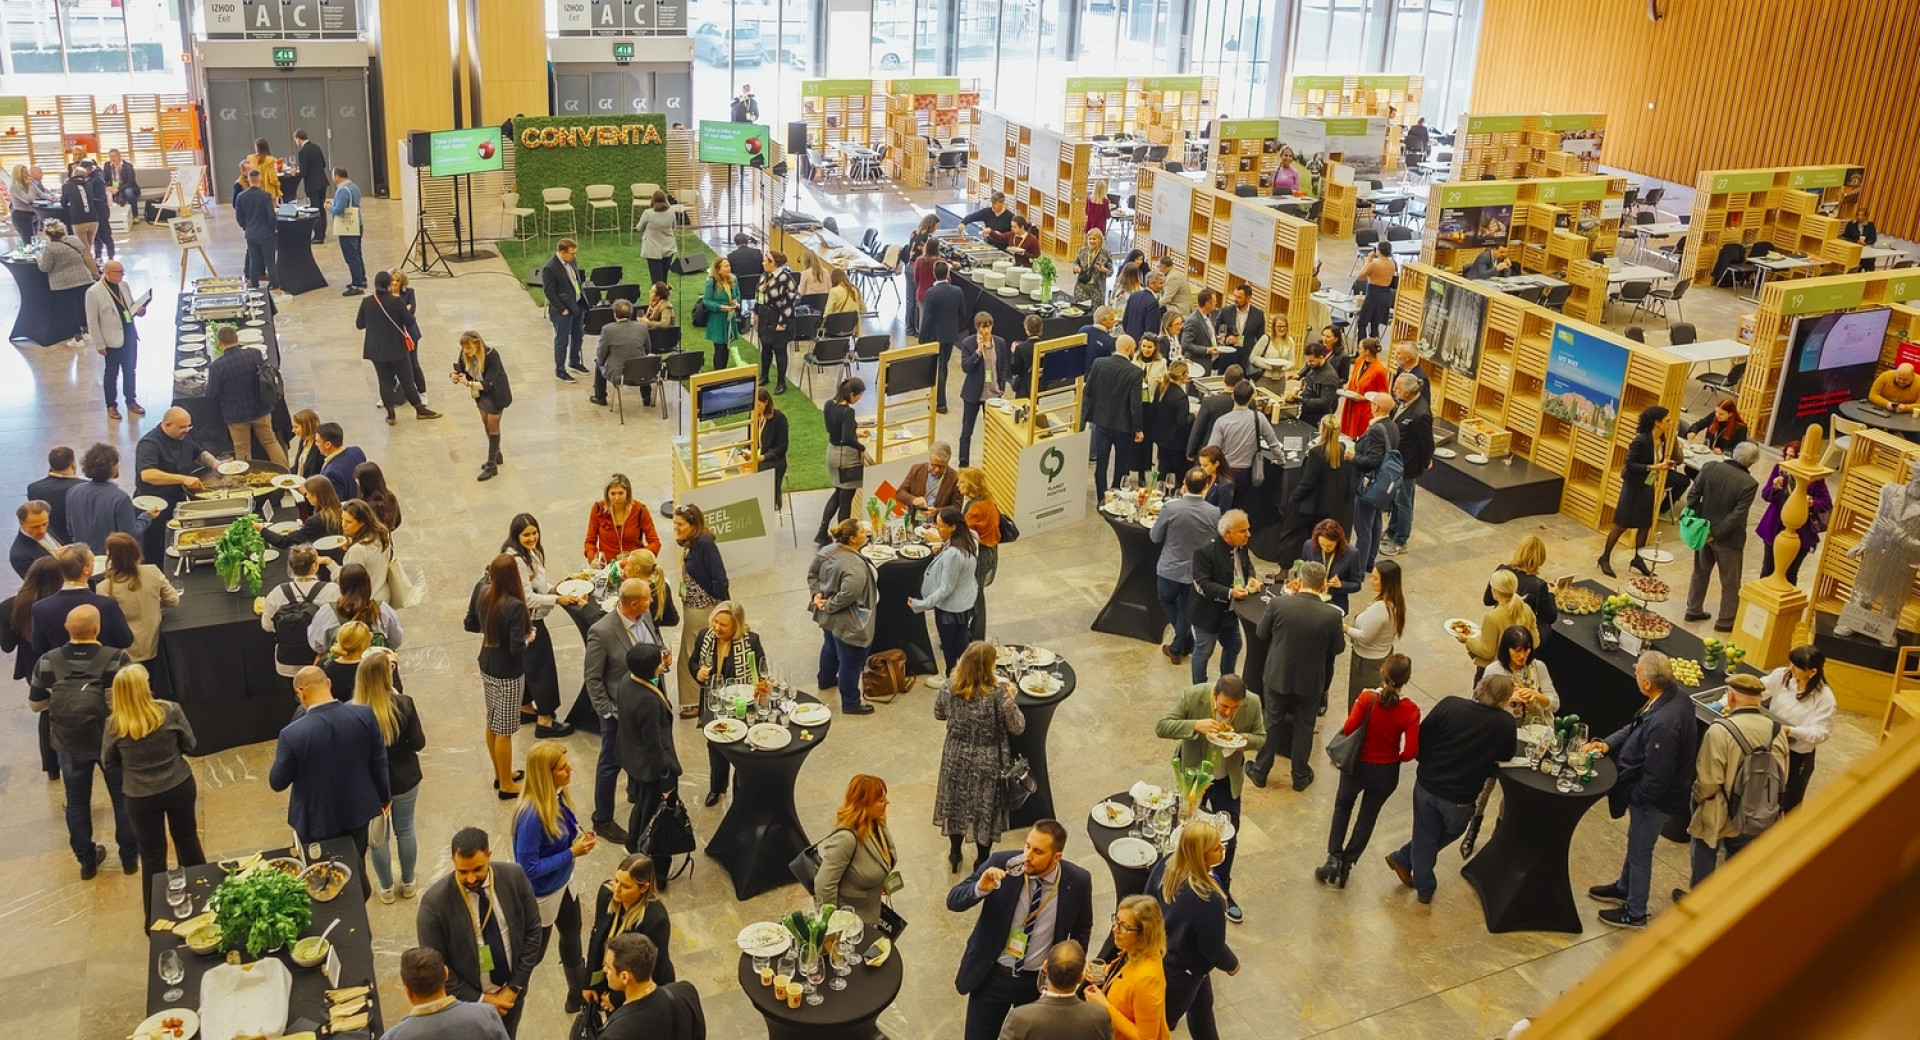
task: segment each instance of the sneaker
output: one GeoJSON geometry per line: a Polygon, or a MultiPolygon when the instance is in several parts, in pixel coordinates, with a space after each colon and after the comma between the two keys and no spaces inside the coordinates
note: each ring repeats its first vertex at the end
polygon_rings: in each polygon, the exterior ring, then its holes
{"type": "Polygon", "coordinates": [[[342,292],[341,296],[348,297],[362,295],[364,290],[357,286],[349,286],[342,292]]]}
{"type": "Polygon", "coordinates": [[[395,894],[392,888],[376,886],[376,891],[380,900],[384,904],[391,905],[395,899],[395,894]]]}
{"type": "Polygon", "coordinates": [[[1622,907],[1600,911],[1597,916],[1601,923],[1620,928],[1635,929],[1643,929],[1649,924],[1650,916],[1633,917],[1623,905],[1622,907]]]}
{"type": "Polygon", "coordinates": [[[1401,543],[1397,543],[1389,541],[1382,544],[1380,551],[1383,555],[1394,556],[1403,555],[1406,551],[1406,546],[1401,543]]]}
{"type": "Polygon", "coordinates": [[[100,864],[104,862],[106,854],[105,845],[95,844],[93,851],[93,857],[91,863],[83,864],[80,871],[81,880],[86,881],[92,880],[97,876],[100,864]]]}
{"type": "Polygon", "coordinates": [[[1615,883],[1606,884],[1590,887],[1587,894],[1595,900],[1609,902],[1624,902],[1628,894],[1615,883]]]}
{"type": "Polygon", "coordinates": [[[577,360],[574,360],[569,362],[567,367],[573,371],[583,373],[589,372],[589,370],[577,360]]]}
{"type": "Polygon", "coordinates": [[[1413,888],[1414,884],[1413,876],[1409,867],[1402,865],[1393,854],[1389,854],[1384,857],[1386,863],[1398,878],[1404,887],[1413,888]]]}
{"type": "Polygon", "coordinates": [[[1238,924],[1243,922],[1243,912],[1240,906],[1235,903],[1230,902],[1226,911],[1226,917],[1232,923],[1238,924]]]}
{"type": "Polygon", "coordinates": [[[410,899],[414,897],[416,893],[415,885],[411,882],[405,881],[401,881],[395,887],[394,891],[397,896],[402,899],[410,899]]]}

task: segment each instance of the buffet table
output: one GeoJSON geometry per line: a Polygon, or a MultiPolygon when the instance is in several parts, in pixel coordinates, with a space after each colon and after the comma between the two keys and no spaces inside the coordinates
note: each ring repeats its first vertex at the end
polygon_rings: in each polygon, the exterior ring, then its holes
{"type": "Polygon", "coordinates": [[[1534,769],[1504,766],[1497,771],[1503,805],[1492,837],[1462,869],[1462,876],[1478,893],[1489,932],[1536,931],[1583,932],[1580,914],[1575,902],[1568,871],[1568,856],[1572,835],[1588,809],[1614,786],[1618,771],[1609,757],[1596,760],[1594,781],[1567,793],[1557,790],[1556,780],[1534,769]]]}
{"type": "MultiPolygon", "coordinates": [[[[274,740],[298,707],[288,678],[279,675],[274,663],[275,636],[262,628],[247,590],[229,594],[209,559],[193,571],[168,576],[181,595],[179,604],[163,612],[158,657],[149,665],[162,671],[170,699],[179,703],[195,733],[197,756],[211,755],[234,747],[274,740]]],[[[282,561],[266,563],[261,595],[286,579],[282,561]]]]}
{"type": "MultiPolygon", "coordinates": [[[[220,445],[228,442],[222,433],[227,427],[218,402],[205,394],[205,366],[195,369],[199,378],[184,382],[175,377],[172,386],[172,404],[185,410],[201,433],[201,444],[220,445]]],[[[211,334],[204,323],[193,318],[191,294],[182,294],[175,315],[174,372],[183,372],[182,364],[197,360],[212,361],[211,334]],[[189,342],[187,337],[200,336],[205,340],[189,342]]],[[[258,317],[236,319],[242,328],[257,331],[261,336],[260,347],[276,370],[284,372],[274,316],[274,307],[268,294],[261,293],[255,297],[264,312],[258,317]]],[[[283,444],[291,440],[293,427],[284,394],[271,411],[271,423],[276,436],[283,444]]],[[[266,459],[265,446],[258,444],[257,436],[252,454],[255,459],[266,459]]]]}
{"type": "MultiPolygon", "coordinates": [[[[729,874],[737,900],[744,901],[769,890],[797,882],[789,866],[793,859],[810,845],[793,800],[797,776],[808,754],[825,740],[833,721],[811,726],[788,726],[793,735],[787,746],[768,751],[755,749],[743,739],[727,744],[702,737],[732,766],[737,796],[729,800],[727,813],[705,848],[706,854],[716,859],[729,874]]],[[[819,703],[812,695],[802,694],[796,699],[803,703],[819,703]]]]}
{"type": "MultiPolygon", "coordinates": [[[[375,975],[370,925],[365,901],[359,897],[357,874],[365,869],[350,839],[340,838],[320,843],[326,856],[350,865],[357,877],[332,901],[314,903],[312,921],[302,936],[319,936],[338,920],[328,939],[339,959],[338,987],[369,986],[368,1027],[366,1033],[342,1035],[379,1035],[383,1030],[378,981],[375,975]]],[[[170,1008],[199,1009],[202,977],[223,961],[224,954],[199,955],[188,949],[171,931],[149,932],[147,1013],[152,1014],[170,1008]],[[185,978],[178,984],[186,993],[172,1004],[161,998],[170,987],[159,979],[157,964],[163,951],[177,951],[185,969],[185,978]]],[[[302,968],[291,961],[290,946],[266,957],[283,961],[292,978],[286,1032],[316,1031],[329,1020],[325,992],[331,987],[322,967],[302,968]]],[[[226,875],[216,863],[184,868],[194,914],[207,910],[207,901],[226,875]]],[[[170,910],[166,896],[167,873],[152,878],[152,905],[156,919],[168,917],[170,910]]],[[[265,859],[295,854],[289,847],[262,851],[265,859]]]]}
{"type": "MultiPolygon", "coordinates": [[[[963,292],[964,314],[971,315],[984,311],[992,317],[995,334],[1010,343],[1026,338],[1023,321],[1041,304],[1029,295],[1009,297],[985,290],[965,272],[955,269],[950,280],[963,292]]],[[[1077,304],[1069,293],[1061,291],[1061,284],[1070,284],[1070,276],[1065,275],[1063,266],[1063,276],[1057,280],[1051,301],[1057,308],[1051,316],[1044,316],[1040,339],[1047,340],[1073,335],[1082,327],[1092,323],[1092,306],[1083,303],[1077,304]],[[1081,314],[1069,315],[1065,310],[1077,307],[1081,314]]],[[[1016,274],[1026,269],[1015,268],[1016,274]]]]}
{"type": "MultiPolygon", "coordinates": [[[[885,265],[861,250],[853,243],[823,228],[808,230],[792,230],[775,224],[768,232],[769,246],[787,253],[790,265],[796,270],[802,268],[806,257],[816,255],[824,265],[852,273],[857,272],[886,273],[885,265]]],[[[761,272],[749,272],[756,275],[761,272]]]]}
{"type": "MultiPolygon", "coordinates": [[[[1558,513],[1565,482],[1563,477],[1516,456],[1500,458],[1481,464],[1468,463],[1465,449],[1457,445],[1455,458],[1434,457],[1432,468],[1418,478],[1419,486],[1447,500],[1476,519],[1495,524],[1522,517],[1558,513]]],[[[1454,434],[1453,429],[1436,427],[1436,434],[1454,434]]]]}
{"type": "Polygon", "coordinates": [[[34,258],[8,255],[0,258],[15,281],[18,291],[18,309],[10,334],[12,341],[26,341],[43,346],[62,344],[81,331],[57,306],[45,272],[40,271],[34,258]]]}

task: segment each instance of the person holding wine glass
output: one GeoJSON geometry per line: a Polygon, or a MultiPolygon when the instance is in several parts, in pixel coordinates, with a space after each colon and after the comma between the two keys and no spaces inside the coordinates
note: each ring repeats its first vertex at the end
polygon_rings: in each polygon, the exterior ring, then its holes
{"type": "Polygon", "coordinates": [[[1219,1040],[1213,1008],[1212,973],[1216,968],[1230,975],[1239,973],[1240,961],[1225,941],[1227,897],[1210,872],[1225,858],[1225,846],[1218,829],[1206,819],[1197,819],[1183,827],[1175,852],[1158,863],[1149,876],[1147,889],[1161,904],[1168,939],[1165,963],[1167,983],[1166,1014],[1169,1027],[1189,1016],[1189,1031],[1194,1040],[1219,1040]]]}
{"type": "Polygon", "coordinates": [[[1115,1040],[1167,1040],[1170,1036],[1167,1015],[1167,982],[1163,962],[1166,951],[1166,930],[1158,902],[1152,895],[1136,894],[1121,899],[1112,918],[1112,942],[1120,955],[1107,965],[1094,960],[1088,963],[1089,984],[1085,990],[1087,1003],[1108,1010],[1115,1040]]]}
{"type": "MultiPolygon", "coordinates": [[[[759,636],[748,628],[744,607],[738,601],[726,600],[714,605],[706,630],[700,632],[693,654],[692,668],[699,687],[702,708],[701,723],[703,727],[717,716],[711,699],[715,691],[738,685],[754,686],[757,698],[766,694],[768,660],[759,636]]],[[[715,742],[707,741],[711,780],[704,804],[710,807],[718,804],[727,791],[731,768],[715,742]]]]}

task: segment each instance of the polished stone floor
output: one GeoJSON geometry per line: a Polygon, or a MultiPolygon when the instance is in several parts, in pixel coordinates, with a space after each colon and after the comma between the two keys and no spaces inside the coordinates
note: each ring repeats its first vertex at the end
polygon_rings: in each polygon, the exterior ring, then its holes
{"type": "MultiPolygon", "coordinates": [[[[476,328],[503,352],[516,384],[499,480],[473,481],[486,446],[476,418],[451,394],[434,393],[447,418],[387,427],[377,418],[371,368],[360,360],[353,301],[328,290],[285,301],[280,328],[292,403],[343,424],[350,439],[385,467],[407,510],[399,548],[429,572],[433,595],[409,614],[403,664],[429,738],[419,813],[422,883],[448,871],[447,837],[463,824],[488,827],[502,845],[509,815],[488,787],[475,639],[460,627],[469,585],[521,510],[541,518],[554,561],[573,566],[588,507],[610,471],[626,472],[649,504],[669,497],[669,424],[654,415],[617,419],[586,402],[587,389],[548,377],[549,327],[503,263],[461,265],[458,278],[417,279],[428,373],[446,371],[460,329],[476,328]]],[[[1488,934],[1453,849],[1444,853],[1435,903],[1420,907],[1377,858],[1408,834],[1410,773],[1382,816],[1373,847],[1344,892],[1315,884],[1335,785],[1249,791],[1235,886],[1247,921],[1229,932],[1245,970],[1216,982],[1224,1037],[1488,1037],[1542,1007],[1628,941],[1594,922],[1581,934],[1488,934]]],[[[83,884],[65,844],[62,791],[37,772],[23,685],[0,707],[0,932],[23,957],[0,959],[0,1025],[10,1036],[117,1038],[142,1017],[148,969],[136,880],[111,873],[83,884]]],[[[1105,526],[1092,520],[1010,546],[992,594],[993,633],[1059,649],[1078,668],[1080,691],[1060,709],[1052,733],[1053,786],[1071,836],[1067,855],[1093,868],[1097,921],[1112,909],[1111,882],[1085,846],[1084,814],[1096,799],[1142,778],[1164,782],[1170,745],[1152,737],[1152,725],[1186,680],[1149,645],[1087,631],[1115,576],[1115,548],[1105,526]]],[[[810,830],[824,834],[849,774],[866,771],[887,779],[907,886],[897,904],[913,926],[904,950],[907,984],[880,1024],[899,1040],[957,1036],[964,1007],[951,978],[973,916],[946,912],[944,842],[929,823],[942,732],[923,687],[866,718],[843,720],[801,773],[797,799],[810,830]]],[[[1556,516],[1487,527],[1423,492],[1405,568],[1413,618],[1406,637],[1419,704],[1466,691],[1472,667],[1439,622],[1450,615],[1477,617],[1484,578],[1530,532],[1548,542],[1551,573],[1590,574],[1600,537],[1556,516]]],[[[0,356],[0,486],[17,489],[39,475],[47,447],[106,439],[126,452],[161,416],[169,364],[164,321],[147,319],[154,341],[140,368],[150,414],[142,422],[108,422],[98,401],[99,358],[89,349],[14,344],[0,356]]],[[[802,902],[794,886],[739,904],[715,863],[699,857],[695,874],[671,886],[675,963],[701,990],[714,1037],[758,1036],[761,1023],[734,984],[737,929],[802,902]]],[[[197,760],[202,835],[210,856],[286,843],[285,799],[265,786],[272,745],[258,745],[197,760]]],[[[824,495],[796,495],[801,544],[782,547],[776,569],[734,582],[776,666],[804,676],[819,640],[801,607],[808,540],[824,495]]],[[[894,239],[943,192],[822,198],[815,209],[840,213],[843,227],[878,224],[894,239]]],[[[375,902],[371,912],[388,1021],[405,1008],[395,975],[399,953],[412,944],[414,904],[375,902]]],[[[1624,826],[1594,811],[1582,823],[1572,851],[1577,886],[1613,878],[1624,846],[1624,826]]],[[[180,273],[163,232],[142,228],[127,252],[135,292],[156,289],[156,311],[166,313],[180,273]]],[[[534,975],[522,1037],[563,1037],[560,972],[545,964],[534,975]]],[[[398,204],[369,200],[367,254],[372,269],[395,264],[404,243],[398,204]]],[[[678,737],[697,831],[710,835],[724,810],[699,807],[707,776],[697,730],[682,725],[678,737]]],[[[1844,717],[1813,785],[1873,746],[1869,721],[1844,717]]],[[[1709,290],[1685,301],[1704,338],[1729,334],[1740,304],[1709,290]]],[[[1685,850],[1663,843],[1654,880],[1656,914],[1685,877],[1685,850]]],[[[211,253],[224,271],[239,269],[239,238],[220,209],[211,253]]],[[[604,846],[580,864],[575,885],[589,893],[621,854],[604,846]]],[[[579,674],[581,642],[565,625],[554,630],[564,684],[579,674]]],[[[578,777],[597,744],[570,737],[578,777]]],[[[345,271],[331,243],[320,254],[337,287],[345,271]]],[[[94,819],[107,825],[106,796],[96,793],[94,819]]]]}

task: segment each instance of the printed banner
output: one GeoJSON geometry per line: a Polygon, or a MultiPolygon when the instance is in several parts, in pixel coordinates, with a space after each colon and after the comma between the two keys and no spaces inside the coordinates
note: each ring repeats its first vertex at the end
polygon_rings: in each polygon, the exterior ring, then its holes
{"type": "Polygon", "coordinates": [[[1229,240],[1226,263],[1229,275],[1238,275],[1254,285],[1265,286],[1271,282],[1278,227],[1278,214],[1255,205],[1241,204],[1233,207],[1229,227],[1229,240]]]}
{"type": "Polygon", "coordinates": [[[1023,537],[1075,524],[1085,518],[1090,470],[1084,463],[1090,452],[1091,430],[1043,439],[1021,451],[1016,480],[1014,517],[1023,537]]]}
{"type": "Polygon", "coordinates": [[[1546,131],[1566,132],[1571,131],[1584,131],[1593,129],[1593,121],[1602,115],[1591,113],[1560,114],[1545,114],[1539,117],[1539,128],[1546,131]]]}
{"type": "Polygon", "coordinates": [[[1605,197],[1608,183],[1607,178],[1557,178],[1539,184],[1538,200],[1545,203],[1558,203],[1597,200],[1605,197]]]}
{"type": "Polygon", "coordinates": [[[677,504],[692,504],[700,507],[725,559],[728,573],[732,576],[771,569],[775,563],[775,535],[778,531],[774,495],[774,472],[770,469],[756,473],[730,478],[703,487],[687,489],[677,500],[677,504]]]}
{"type": "Polygon", "coordinates": [[[1774,177],[1774,170],[1759,170],[1757,171],[1738,171],[1716,172],[1712,174],[1712,192],[1717,193],[1766,191],[1771,188],[1774,177]]]}
{"type": "Polygon", "coordinates": [[[1630,353],[1629,349],[1565,324],[1556,324],[1542,398],[1542,412],[1607,439],[1612,437],[1618,414],[1630,353]]]}
{"type": "Polygon", "coordinates": [[[1183,254],[1188,250],[1190,213],[1192,204],[1191,184],[1176,174],[1163,173],[1155,177],[1150,231],[1152,240],[1183,254]]]}
{"type": "Polygon", "coordinates": [[[1148,91],[1197,91],[1203,89],[1204,77],[1196,76],[1166,76],[1164,77],[1148,77],[1143,80],[1142,89],[1148,91]]]}
{"type": "Polygon", "coordinates": [[[1276,119],[1239,119],[1237,120],[1221,120],[1216,125],[1215,140],[1230,140],[1263,139],[1280,136],[1280,121],[1276,119]]]}
{"type": "Polygon", "coordinates": [[[1128,81],[1125,77],[1070,77],[1065,82],[1065,91],[1072,93],[1119,91],[1127,89],[1128,81]]]}
{"type": "Polygon", "coordinates": [[[888,81],[887,90],[889,94],[926,94],[943,95],[956,94],[960,91],[961,81],[956,76],[947,78],[929,78],[897,79],[888,81]]]}
{"type": "Polygon", "coordinates": [[[1784,294],[1780,310],[1782,316],[1790,316],[1854,308],[1861,304],[1864,292],[1864,284],[1857,282],[1821,285],[1812,279],[1794,283],[1784,294]]]}
{"type": "Polygon", "coordinates": [[[1797,189],[1839,187],[1846,183],[1847,174],[1856,167],[1841,166],[1794,169],[1789,171],[1788,186],[1797,189]]]}
{"type": "Polygon", "coordinates": [[[1411,77],[1406,75],[1357,76],[1357,88],[1363,90],[1404,90],[1410,87],[1411,77]]]}
{"type": "Polygon", "coordinates": [[[1466,133],[1471,134],[1496,133],[1512,133],[1524,131],[1527,115],[1503,115],[1473,116],[1469,115],[1466,120],[1466,133]]]}
{"type": "Polygon", "coordinates": [[[1512,206],[1517,200],[1517,188],[1514,184],[1505,182],[1480,182],[1482,183],[1446,184],[1442,189],[1439,205],[1446,208],[1503,205],[1512,206]]]}
{"type": "Polygon", "coordinates": [[[1437,277],[1430,277],[1427,284],[1421,325],[1415,345],[1416,353],[1422,358],[1435,361],[1469,379],[1475,379],[1487,306],[1487,298],[1472,290],[1437,277]]]}

